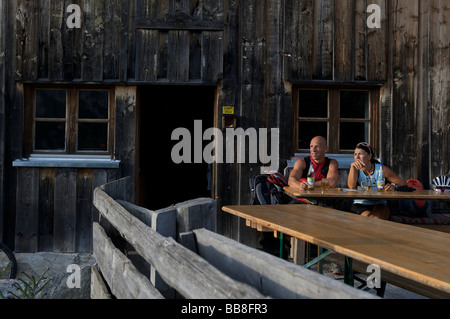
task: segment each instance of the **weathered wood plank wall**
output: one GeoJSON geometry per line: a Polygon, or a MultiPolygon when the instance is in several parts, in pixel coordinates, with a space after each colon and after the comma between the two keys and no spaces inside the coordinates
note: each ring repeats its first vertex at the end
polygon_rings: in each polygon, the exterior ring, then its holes
{"type": "Polygon", "coordinates": [[[95,188],[117,178],[117,173],[115,169],[106,170],[102,169],[30,168],[19,168],[17,189],[20,194],[17,198],[16,230],[15,247],[15,252],[29,252],[48,251],[69,253],[74,252],[92,252],[92,223],[99,220],[98,212],[92,204],[93,200],[93,192],[95,188]]]}
{"type": "Polygon", "coordinates": [[[390,111],[386,113],[387,119],[392,117],[391,128],[386,130],[385,143],[384,148],[388,154],[392,164],[402,176],[409,177],[419,176],[427,185],[433,177],[450,173],[450,164],[448,160],[450,153],[449,114],[449,86],[450,82],[449,73],[450,64],[449,33],[450,29],[448,24],[449,8],[443,1],[411,1],[401,0],[390,2],[391,24],[391,60],[389,84],[391,88],[392,101],[390,101],[390,111]]]}
{"type": "Polygon", "coordinates": [[[74,1],[24,0],[17,2],[15,9],[17,15],[15,28],[17,37],[16,80],[23,81],[33,81],[45,79],[49,81],[70,81],[75,80],[99,82],[106,81],[124,82],[128,80],[144,82],[181,82],[200,81],[204,83],[218,83],[222,74],[223,17],[223,0],[196,1],[150,0],[133,1],[79,0],[74,1]],[[68,16],[66,9],[69,4],[77,4],[82,8],[83,24],[81,29],[67,27],[66,20],[68,16]]]}
{"type": "Polygon", "coordinates": [[[152,82],[160,81],[177,83],[194,81],[217,84],[222,75],[223,11],[223,1],[213,0],[200,2],[187,0],[179,1],[156,1],[146,0],[136,2],[136,18],[134,23],[136,30],[136,42],[135,77],[137,81],[152,82]]]}
{"type": "MultiPolygon", "coordinates": [[[[216,84],[218,88],[216,126],[221,128],[221,106],[236,106],[237,127],[248,128],[280,127],[280,157],[282,161],[291,156],[292,108],[292,85],[313,81],[324,83],[384,83],[380,90],[380,157],[404,178],[420,178],[427,187],[434,176],[450,173],[449,82],[449,8],[446,0],[324,0],[242,1],[220,0],[66,0],[62,1],[40,0],[0,1],[1,22],[0,61],[1,90],[0,107],[0,160],[1,195],[0,215],[8,226],[14,226],[22,185],[17,185],[18,175],[26,173],[11,167],[12,161],[23,156],[23,84],[29,82],[60,83],[114,83],[120,85],[116,99],[116,127],[122,132],[116,136],[116,157],[124,163],[118,175],[135,177],[137,94],[140,84],[216,84]],[[82,7],[83,23],[81,30],[67,28],[65,10],[69,4],[78,4],[82,7]],[[366,25],[368,4],[378,4],[381,9],[381,29],[371,29],[366,25]]],[[[249,195],[248,179],[257,173],[260,165],[248,164],[242,165],[222,164],[215,171],[215,193],[218,205],[248,203],[249,195]]],[[[218,231],[236,238],[242,235],[245,227],[229,216],[219,216],[218,231]]],[[[91,184],[77,173],[72,184],[91,184]]],[[[55,175],[41,169],[39,176],[55,175]]],[[[52,204],[38,200],[38,207],[52,204]]],[[[77,199],[86,198],[81,192],[77,199]]]]}
{"type": "Polygon", "coordinates": [[[369,81],[371,82],[386,81],[388,47],[385,45],[388,33],[387,28],[387,9],[386,0],[370,1],[370,3],[378,4],[382,10],[381,29],[367,29],[367,11],[368,1],[362,1],[344,0],[336,2],[332,1],[323,1],[303,0],[301,1],[286,1],[284,11],[285,17],[284,30],[281,30],[284,39],[284,78],[291,81],[328,80],[339,82],[369,81]]]}

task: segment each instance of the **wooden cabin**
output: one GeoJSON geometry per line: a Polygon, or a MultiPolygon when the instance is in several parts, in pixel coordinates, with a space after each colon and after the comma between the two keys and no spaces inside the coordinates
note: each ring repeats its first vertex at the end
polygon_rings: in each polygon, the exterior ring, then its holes
{"type": "Polygon", "coordinates": [[[63,1],[41,0],[0,1],[0,238],[19,252],[53,251],[58,252],[83,252],[92,250],[92,221],[99,217],[91,202],[95,186],[129,175],[133,182],[130,192],[136,204],[152,209],[159,209],[191,198],[212,197],[218,201],[218,232],[244,242],[253,236],[239,220],[220,212],[222,205],[250,203],[249,178],[260,173],[263,162],[229,163],[206,163],[197,153],[212,142],[198,137],[208,128],[227,129],[278,128],[279,171],[295,153],[307,152],[309,140],[316,134],[328,138],[331,154],[351,154],[357,142],[366,141],[372,145],[380,158],[403,178],[419,178],[428,188],[433,177],[450,173],[450,49],[449,6],[446,0],[158,0],[79,0],[63,1]],[[175,164],[171,155],[178,142],[171,135],[178,127],[193,134],[191,163],[175,164]]]}

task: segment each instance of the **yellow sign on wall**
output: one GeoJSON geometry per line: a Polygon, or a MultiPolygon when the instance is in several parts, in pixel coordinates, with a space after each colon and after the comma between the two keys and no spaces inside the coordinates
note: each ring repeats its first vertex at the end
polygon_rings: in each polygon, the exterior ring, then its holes
{"type": "Polygon", "coordinates": [[[234,115],[234,108],[235,110],[234,106],[224,106],[223,109],[223,114],[226,115],[234,115]]]}

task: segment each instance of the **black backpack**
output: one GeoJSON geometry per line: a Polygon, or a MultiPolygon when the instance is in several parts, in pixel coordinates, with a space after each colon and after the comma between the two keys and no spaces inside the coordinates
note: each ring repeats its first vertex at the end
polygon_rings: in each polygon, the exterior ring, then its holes
{"type": "Polygon", "coordinates": [[[264,174],[260,175],[250,178],[251,201],[250,202],[251,205],[272,205],[285,204],[289,203],[292,199],[287,195],[283,192],[283,187],[287,186],[287,183],[282,175],[277,173],[270,175],[264,174]]]}

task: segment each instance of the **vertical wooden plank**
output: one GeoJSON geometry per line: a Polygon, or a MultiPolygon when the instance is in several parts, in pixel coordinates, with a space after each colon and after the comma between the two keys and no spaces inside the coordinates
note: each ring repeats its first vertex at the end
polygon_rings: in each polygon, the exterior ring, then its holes
{"type": "Polygon", "coordinates": [[[79,169],[78,171],[76,185],[77,192],[76,193],[77,210],[76,223],[76,252],[92,252],[92,228],[93,218],[92,214],[93,198],[92,186],[93,178],[93,169],[79,169]]]}
{"type": "Polygon", "coordinates": [[[129,57],[134,57],[134,51],[131,45],[130,39],[134,39],[133,34],[136,32],[132,32],[130,28],[131,23],[129,19],[133,16],[132,13],[132,5],[135,1],[125,0],[121,1],[122,5],[121,12],[121,20],[119,58],[119,82],[126,82],[129,76],[128,75],[129,70],[134,68],[128,65],[128,61],[129,57]]]}
{"type": "Polygon", "coordinates": [[[430,184],[431,180],[430,175],[430,144],[429,140],[430,136],[430,125],[431,115],[429,111],[430,91],[430,82],[428,78],[430,74],[430,45],[430,0],[425,0],[420,2],[419,12],[420,16],[419,35],[419,72],[418,77],[420,85],[420,92],[418,98],[418,105],[417,110],[418,122],[417,139],[418,141],[416,150],[417,154],[417,161],[416,174],[412,177],[420,180],[423,184],[425,189],[430,189],[430,184]]]}
{"type": "MultiPolygon", "coordinates": [[[[266,17],[267,3],[256,0],[252,0],[240,3],[240,23],[242,26],[240,30],[241,51],[240,64],[241,79],[243,84],[241,89],[242,107],[240,114],[241,118],[237,126],[245,129],[250,128],[257,128],[264,127],[267,113],[265,97],[266,97],[265,79],[267,46],[266,37],[267,32],[266,17]]],[[[234,197],[240,203],[248,203],[249,185],[249,180],[252,175],[259,171],[261,165],[257,163],[246,163],[245,168],[238,165],[233,166],[234,171],[230,178],[234,178],[236,181],[230,183],[232,186],[230,190],[235,193],[234,197]],[[238,184],[233,185],[237,181],[238,184]]],[[[254,247],[257,243],[257,233],[248,228],[240,218],[238,221],[239,241],[254,247]]],[[[246,143],[245,154],[249,154],[249,143],[246,143]]]]}
{"type": "Polygon", "coordinates": [[[391,159],[393,168],[398,174],[404,178],[408,178],[414,176],[415,168],[417,164],[416,158],[417,136],[417,120],[416,116],[418,84],[418,66],[416,62],[419,61],[418,41],[419,35],[418,13],[419,5],[419,0],[397,0],[394,6],[394,21],[393,30],[394,34],[393,59],[394,84],[393,91],[393,120],[392,143],[391,147],[393,152],[391,159]],[[404,165],[404,163],[411,163],[411,165],[404,165]]]}
{"type": "Polygon", "coordinates": [[[4,156],[1,160],[4,168],[3,193],[0,206],[4,205],[3,228],[3,238],[9,247],[14,247],[16,214],[17,171],[11,168],[11,164],[16,155],[21,155],[18,151],[18,146],[23,146],[13,138],[19,136],[23,123],[20,113],[23,112],[23,102],[19,99],[23,91],[18,91],[18,99],[15,100],[17,83],[15,83],[17,68],[17,61],[16,57],[17,53],[15,38],[17,26],[16,17],[17,1],[5,1],[4,10],[6,19],[1,19],[0,24],[4,25],[5,29],[1,37],[0,43],[4,42],[4,48],[5,56],[0,59],[4,59],[4,77],[5,81],[0,85],[5,90],[4,103],[4,117],[3,121],[4,125],[0,130],[4,129],[4,138],[0,144],[4,142],[4,156]]]}
{"type": "Polygon", "coordinates": [[[202,77],[202,56],[203,58],[202,49],[203,47],[202,42],[203,38],[202,36],[202,32],[198,31],[190,31],[190,42],[189,65],[189,80],[200,80],[202,77]]]}
{"type": "Polygon", "coordinates": [[[120,47],[122,43],[121,38],[122,10],[123,9],[122,0],[115,0],[111,1],[108,1],[104,8],[104,43],[103,62],[104,60],[103,78],[109,80],[117,80],[119,77],[119,66],[121,49],[120,47]]]}
{"type": "Polygon", "coordinates": [[[38,189],[39,183],[39,170],[35,168],[22,168],[18,170],[17,193],[21,196],[17,196],[16,209],[16,228],[15,251],[25,253],[32,253],[37,252],[38,248],[38,201],[39,193],[38,189]]]}
{"type": "Polygon", "coordinates": [[[63,252],[67,253],[76,251],[76,233],[77,211],[77,194],[76,190],[77,182],[77,170],[75,169],[57,168],[59,169],[55,169],[55,197],[54,229],[53,252],[63,252]]]}
{"type": "Polygon", "coordinates": [[[64,1],[51,1],[50,13],[49,22],[49,41],[48,45],[49,49],[48,56],[48,68],[47,73],[49,80],[54,81],[60,81],[64,79],[64,71],[63,32],[62,33],[63,25],[63,19],[64,17],[63,12],[65,12],[64,1]]]}
{"type": "MultiPolygon", "coordinates": [[[[181,30],[170,30],[168,36],[168,79],[172,82],[185,82],[189,80],[189,54],[190,38],[189,31],[181,30]]],[[[169,0],[169,16],[187,16],[190,12],[190,0],[169,0]]],[[[161,12],[160,11],[160,17],[162,17],[161,12]]]]}
{"type": "Polygon", "coordinates": [[[285,49],[283,53],[284,61],[284,80],[311,80],[312,76],[314,33],[314,0],[299,0],[297,1],[285,1],[284,17],[285,21],[284,26],[284,43],[285,49]]]}
{"type": "Polygon", "coordinates": [[[386,45],[388,37],[388,9],[387,0],[379,0],[375,1],[370,1],[370,4],[376,4],[380,6],[381,10],[381,29],[374,28],[367,31],[367,61],[368,81],[386,81],[387,77],[387,62],[388,46],[386,45]]]}
{"type": "MultiPolygon", "coordinates": [[[[270,12],[267,18],[266,37],[267,37],[266,70],[266,109],[266,116],[264,123],[264,128],[280,128],[280,136],[279,141],[286,141],[291,139],[292,123],[292,100],[285,86],[283,68],[283,55],[279,53],[282,52],[284,47],[284,33],[285,29],[283,23],[284,22],[285,4],[283,1],[272,1],[268,3],[267,12],[270,12]]],[[[279,158],[281,159],[286,158],[291,155],[289,143],[280,143],[279,158]]],[[[280,171],[283,168],[279,167],[280,171]]],[[[270,152],[270,145],[268,149],[270,152]]]]}
{"type": "Polygon", "coordinates": [[[140,1],[136,1],[135,8],[136,9],[135,13],[136,19],[140,20],[141,19],[153,19],[156,17],[157,13],[157,7],[158,1],[152,0],[138,0],[140,1]]]}
{"type": "Polygon", "coordinates": [[[136,56],[135,67],[136,77],[138,81],[151,82],[156,81],[157,76],[158,56],[158,31],[154,30],[137,30],[136,35],[136,56]]]}
{"type": "Polygon", "coordinates": [[[167,68],[168,78],[169,82],[187,82],[189,79],[189,46],[190,42],[189,31],[183,30],[170,30],[168,33],[168,59],[167,68]]]}
{"type": "Polygon", "coordinates": [[[63,12],[65,12],[62,21],[62,29],[61,27],[63,43],[62,44],[64,54],[63,57],[64,81],[70,81],[81,78],[81,64],[82,56],[84,53],[82,35],[84,33],[83,0],[64,0],[63,12]],[[72,4],[79,5],[82,11],[82,16],[81,20],[82,24],[82,28],[67,28],[67,19],[70,14],[66,12],[67,7],[72,4]]]}
{"type": "Polygon", "coordinates": [[[449,175],[450,169],[449,157],[450,151],[450,129],[449,125],[450,113],[450,95],[449,91],[450,83],[450,50],[449,45],[450,41],[449,22],[449,17],[450,11],[448,1],[442,0],[430,0],[430,58],[430,86],[431,120],[431,179],[444,174],[449,175]]]}
{"type": "Polygon", "coordinates": [[[39,236],[38,241],[38,251],[53,251],[53,240],[54,208],[54,200],[55,170],[52,168],[43,168],[39,169],[40,173],[39,184],[39,200],[38,207],[39,221],[38,232],[39,236]]]}
{"type": "MultiPolygon", "coordinates": [[[[241,51],[236,52],[236,48],[240,48],[240,39],[234,35],[238,33],[240,3],[229,0],[224,0],[224,70],[223,83],[218,90],[218,114],[219,120],[222,116],[221,107],[230,105],[235,106],[236,115],[240,114],[240,109],[241,75],[239,71],[239,63],[241,56],[241,51]]],[[[215,197],[219,208],[224,203],[237,203],[231,188],[236,184],[235,173],[232,169],[232,166],[227,164],[218,164],[215,177],[215,197]]],[[[234,239],[238,239],[238,234],[236,230],[238,225],[238,219],[234,218],[229,214],[223,213],[220,208],[218,211],[218,232],[234,239]]],[[[217,127],[222,128],[222,122],[220,120],[215,123],[217,127]]]]}
{"type": "Polygon", "coordinates": [[[157,80],[168,80],[169,77],[168,72],[169,40],[169,31],[163,30],[159,30],[158,35],[158,40],[157,63],[157,80]]]}
{"type": "Polygon", "coordinates": [[[354,4],[355,8],[354,29],[354,80],[361,81],[367,80],[367,15],[366,11],[368,5],[366,0],[357,0],[354,4]]]}
{"type": "Polygon", "coordinates": [[[83,29],[83,48],[82,65],[81,63],[82,71],[81,75],[83,81],[103,81],[103,63],[104,27],[104,22],[103,13],[104,7],[110,1],[100,0],[84,0],[83,29]]]}
{"type": "MultiPolygon", "coordinates": [[[[3,35],[0,39],[0,240],[3,241],[3,236],[4,232],[3,230],[5,223],[5,203],[4,199],[5,193],[4,194],[5,170],[5,123],[6,125],[5,116],[5,97],[6,91],[5,86],[6,76],[5,78],[6,73],[5,72],[6,68],[5,64],[6,60],[6,37],[3,35]]],[[[6,21],[7,13],[6,7],[7,5],[6,0],[0,0],[0,17],[3,17],[0,21],[0,34],[6,34],[6,21]]]]}
{"type": "MultiPolygon", "coordinates": [[[[202,61],[201,59],[202,67],[202,81],[208,83],[216,83],[222,79],[223,73],[223,32],[211,31],[207,31],[202,33],[202,61]]],[[[201,20],[206,21],[217,22],[223,24],[224,8],[223,1],[219,0],[206,0],[201,3],[201,20]]]]}
{"type": "Polygon", "coordinates": [[[49,58],[48,60],[49,50],[50,19],[51,11],[51,0],[42,0],[39,7],[40,11],[39,13],[38,34],[38,78],[48,78],[49,58]]]}
{"type": "Polygon", "coordinates": [[[38,29],[37,27],[39,19],[38,1],[28,0],[23,0],[18,3],[16,14],[17,29],[16,40],[16,61],[17,65],[16,78],[18,80],[36,80],[38,75],[38,29]]]}
{"type": "MultiPolygon", "coordinates": [[[[115,142],[116,154],[117,158],[121,160],[121,176],[130,177],[131,179],[130,184],[135,185],[136,164],[137,136],[137,107],[136,103],[137,93],[137,88],[133,86],[117,86],[115,91],[116,95],[116,128],[120,128],[120,134],[116,134],[115,142]]],[[[133,189],[128,201],[134,202],[135,190],[133,189]]]]}
{"type": "Polygon", "coordinates": [[[204,31],[202,34],[202,55],[201,59],[202,63],[202,77],[203,82],[210,83],[217,83],[221,79],[223,72],[223,32],[216,32],[204,31]]]}
{"type": "Polygon", "coordinates": [[[322,1],[314,1],[314,40],[313,63],[314,68],[313,73],[313,78],[317,80],[331,80],[333,77],[333,62],[334,28],[334,16],[335,2],[332,0],[324,0],[322,1]]]}
{"type": "Polygon", "coordinates": [[[354,77],[354,43],[355,39],[354,35],[355,5],[355,0],[340,0],[338,5],[335,8],[335,18],[334,25],[335,31],[334,42],[334,81],[346,81],[348,82],[353,81],[354,77]]]}

